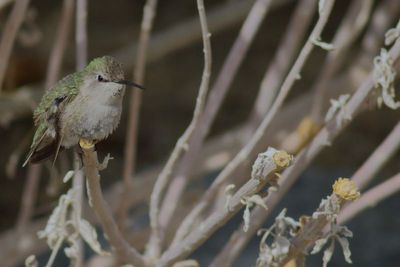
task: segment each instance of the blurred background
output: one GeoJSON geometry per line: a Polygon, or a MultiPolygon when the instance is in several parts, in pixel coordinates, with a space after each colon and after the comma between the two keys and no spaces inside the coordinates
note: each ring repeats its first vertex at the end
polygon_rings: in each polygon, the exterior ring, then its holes
{"type": "MultiPolygon", "coordinates": [[[[191,119],[203,67],[202,45],[195,1],[179,0],[159,1],[148,53],[148,58],[138,138],[137,172],[141,173],[152,170],[167,158],[177,139],[184,131],[191,119]]],[[[27,170],[20,167],[33,135],[32,111],[43,93],[49,55],[54,43],[62,7],[62,1],[46,0],[32,0],[16,40],[8,65],[0,98],[0,231],[0,246],[6,246],[7,234],[16,227],[27,170]]],[[[326,147],[286,196],[274,214],[286,207],[290,216],[296,218],[303,214],[310,214],[318,206],[320,199],[331,192],[331,185],[336,177],[350,177],[385,137],[399,120],[400,112],[372,107],[361,113],[330,147],[326,147]]],[[[243,125],[248,119],[262,79],[284,33],[297,1],[285,0],[273,6],[266,17],[237,74],[210,133],[210,140],[243,125]]],[[[89,59],[104,55],[111,55],[123,62],[127,77],[132,78],[144,1],[120,0],[97,0],[88,2],[88,49],[89,59]]],[[[347,224],[355,235],[350,243],[352,254],[353,266],[397,266],[400,261],[400,197],[396,194],[368,210],[347,224]]],[[[210,25],[213,61],[212,81],[216,76],[236,37],[253,1],[237,0],[207,0],[205,3],[210,25]]],[[[97,148],[101,156],[110,153],[114,158],[102,175],[102,184],[106,191],[121,180],[129,98],[125,96],[124,111],[119,128],[111,137],[99,144],[97,148]]],[[[54,208],[58,198],[69,187],[60,181],[69,166],[57,166],[57,171],[46,165],[41,176],[37,202],[33,214],[33,221],[43,218],[54,208]]],[[[302,72],[302,79],[296,83],[286,103],[290,105],[309,92],[326,54],[322,49],[315,49],[302,72]]],[[[241,222],[241,213],[193,255],[205,267],[241,222]]],[[[337,1],[323,36],[323,40],[331,40],[351,1],[337,1]]],[[[75,70],[75,43],[73,26],[69,35],[61,70],[61,77],[75,70]]],[[[253,266],[257,257],[259,237],[255,237],[234,266],[253,266]]],[[[373,185],[399,172],[399,152],[375,178],[373,185]]],[[[345,66],[350,65],[359,51],[363,33],[351,50],[342,69],[338,72],[338,76],[351,70],[345,66]]],[[[146,214],[148,197],[144,204],[133,212],[141,214],[140,220],[135,222],[137,233],[147,222],[146,214]]],[[[13,5],[6,5],[0,9],[0,31],[2,34],[13,5]]],[[[277,136],[271,144],[297,127],[297,122],[282,129],[276,128],[277,136]]],[[[340,251],[336,250],[331,266],[341,266],[346,265],[340,251]]],[[[308,257],[307,266],[320,266],[322,255],[308,257]]],[[[217,172],[212,172],[203,184],[196,184],[190,188],[193,192],[209,183],[217,172]]],[[[399,17],[400,10],[396,10],[390,25],[394,27],[399,17]]],[[[61,257],[56,266],[69,266],[61,257]]],[[[70,156],[66,152],[64,162],[71,162],[70,156]]],[[[315,12],[312,25],[319,16],[315,12]]],[[[270,225],[272,221],[266,221],[265,226],[270,225]]],[[[380,1],[375,1],[374,10],[380,1]]],[[[372,64],[373,56],[368,63],[372,64]]]]}

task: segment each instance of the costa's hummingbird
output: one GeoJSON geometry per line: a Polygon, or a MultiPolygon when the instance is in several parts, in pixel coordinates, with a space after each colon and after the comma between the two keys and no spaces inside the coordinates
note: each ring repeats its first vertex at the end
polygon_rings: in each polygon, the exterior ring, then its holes
{"type": "Polygon", "coordinates": [[[125,80],[122,65],[112,57],[108,56],[93,59],[82,71],[68,75],[58,82],[52,90],[48,90],[44,95],[41,100],[33,115],[35,125],[37,128],[33,138],[29,153],[23,165],[24,167],[28,162],[36,163],[49,158],[54,154],[56,158],[60,148],[69,148],[76,145],[81,139],[94,143],[108,137],[115,129],[118,125],[120,120],[122,108],[122,101],[125,91],[126,85],[143,89],[143,87],[135,83],[125,80]]]}

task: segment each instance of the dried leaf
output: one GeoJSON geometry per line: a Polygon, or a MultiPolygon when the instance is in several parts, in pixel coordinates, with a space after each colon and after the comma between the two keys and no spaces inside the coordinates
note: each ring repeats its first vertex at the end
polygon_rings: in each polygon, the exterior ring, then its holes
{"type": "Polygon", "coordinates": [[[39,265],[35,255],[31,255],[27,257],[25,261],[25,266],[28,267],[38,267],[39,265]]]}
{"type": "Polygon", "coordinates": [[[322,258],[323,262],[323,267],[327,267],[327,265],[331,259],[331,258],[333,254],[335,245],[334,240],[332,240],[330,246],[324,251],[323,260],[322,258]]]}
{"type": "Polygon", "coordinates": [[[68,171],[65,175],[63,179],[63,182],[66,183],[70,180],[72,180],[70,179],[74,176],[74,172],[75,171],[72,170],[68,171]]]}
{"type": "Polygon", "coordinates": [[[336,236],[336,238],[340,244],[342,248],[343,254],[345,258],[346,262],[351,264],[352,263],[351,258],[351,252],[349,246],[349,241],[345,238],[344,237],[336,236]]]}
{"type": "Polygon", "coordinates": [[[249,205],[246,205],[243,215],[244,224],[243,227],[243,231],[246,232],[248,231],[250,222],[250,209],[249,205]]]}
{"type": "Polygon", "coordinates": [[[319,39],[313,39],[311,40],[314,45],[318,46],[323,49],[329,51],[333,50],[334,48],[334,46],[332,44],[324,42],[319,39]]]}
{"type": "Polygon", "coordinates": [[[329,238],[330,237],[324,237],[326,238],[322,238],[316,241],[312,251],[311,250],[311,254],[315,254],[319,252],[320,252],[327,242],[329,238]]]}
{"type": "Polygon", "coordinates": [[[100,244],[98,240],[97,239],[97,233],[95,229],[93,228],[89,222],[83,219],[82,218],[79,222],[79,232],[87,244],[91,247],[93,251],[100,255],[109,255],[109,253],[103,250],[102,249],[100,244]]]}

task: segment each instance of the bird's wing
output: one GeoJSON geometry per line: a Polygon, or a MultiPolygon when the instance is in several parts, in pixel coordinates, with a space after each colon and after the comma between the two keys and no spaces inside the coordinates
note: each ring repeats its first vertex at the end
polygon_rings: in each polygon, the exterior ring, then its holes
{"type": "Polygon", "coordinates": [[[34,112],[34,122],[37,127],[33,139],[28,155],[23,165],[24,166],[29,162],[36,163],[34,162],[39,162],[48,158],[59,150],[60,142],[58,120],[60,114],[64,109],[66,105],[74,99],[79,92],[79,87],[81,80],[78,72],[67,76],[57,83],[57,85],[52,89],[46,92],[39,105],[34,112]]]}

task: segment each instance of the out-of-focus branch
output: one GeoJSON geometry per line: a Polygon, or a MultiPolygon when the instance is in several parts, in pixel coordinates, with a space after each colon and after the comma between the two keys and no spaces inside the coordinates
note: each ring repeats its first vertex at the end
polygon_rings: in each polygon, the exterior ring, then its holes
{"type": "Polygon", "coordinates": [[[276,99],[270,110],[250,140],[236,156],[223,170],[214,181],[210,188],[208,189],[199,202],[192,211],[185,219],[181,225],[178,233],[182,236],[186,235],[190,230],[191,225],[188,223],[194,218],[199,216],[208,205],[212,203],[212,200],[218,191],[221,185],[234,175],[238,170],[243,162],[250,158],[255,154],[264,135],[273,118],[274,118],[301,71],[302,68],[311,52],[314,47],[312,40],[318,39],[323,29],[326,24],[335,1],[326,1],[324,9],[313,30],[284,82],[276,99]]]}
{"type": "Polygon", "coordinates": [[[206,14],[204,4],[202,0],[197,0],[197,6],[199,14],[201,29],[203,39],[204,67],[201,82],[192,120],[182,136],[179,139],[172,153],[165,166],[161,172],[155,184],[154,189],[151,195],[150,206],[150,219],[152,231],[149,242],[147,254],[151,257],[159,257],[162,239],[160,230],[159,210],[162,198],[165,190],[178,161],[182,155],[189,147],[193,134],[197,130],[198,132],[201,121],[200,118],[204,110],[205,101],[208,93],[210,77],[211,76],[212,56],[210,38],[211,35],[208,30],[206,14]]]}
{"type": "Polygon", "coordinates": [[[62,13],[60,18],[60,22],[57,29],[56,38],[50,55],[50,59],[47,68],[47,77],[45,85],[45,89],[48,90],[55,84],[59,75],[62,63],[63,57],[64,56],[68,38],[73,18],[74,12],[74,8],[75,0],[64,0],[63,3],[62,13]]]}
{"type": "MultiPolygon", "coordinates": [[[[46,81],[46,88],[50,88],[55,82],[59,74],[60,67],[62,60],[63,49],[64,51],[62,40],[66,41],[68,33],[68,30],[63,28],[68,28],[68,24],[71,24],[71,19],[73,12],[73,0],[64,0],[63,15],[61,17],[59,26],[62,31],[58,33],[57,39],[53,47],[53,51],[49,60],[49,70],[53,68],[52,70],[47,72],[46,81]]],[[[21,234],[26,227],[33,213],[34,206],[36,202],[38,184],[39,184],[42,167],[41,165],[30,165],[28,171],[27,180],[24,187],[24,191],[22,197],[22,203],[21,210],[18,216],[17,227],[17,232],[21,234]]]]}
{"type": "Polygon", "coordinates": [[[383,200],[387,198],[400,191],[400,174],[397,174],[384,182],[374,187],[362,194],[361,198],[356,201],[351,203],[344,207],[338,217],[338,223],[344,223],[353,218],[366,209],[370,208],[374,206],[383,200]]]}
{"type": "Polygon", "coordinates": [[[119,260],[124,263],[131,263],[139,267],[145,266],[143,259],[139,253],[134,248],[133,249],[123,237],[112,215],[112,213],[108,205],[103,196],[100,183],[100,177],[98,169],[99,164],[97,154],[94,150],[94,147],[86,148],[88,147],[82,147],[83,153],[83,159],[84,171],[87,179],[88,193],[89,199],[95,212],[99,219],[110,243],[113,247],[119,260]]]}
{"type": "MultiPolygon", "coordinates": [[[[147,63],[152,63],[169,54],[189,46],[201,40],[201,32],[198,31],[199,25],[198,17],[196,15],[195,17],[179,22],[165,31],[153,34],[149,41],[147,63]]],[[[253,4],[254,1],[228,1],[210,10],[207,15],[208,21],[209,31],[213,33],[213,36],[238,24],[245,18],[253,4]]],[[[112,55],[119,59],[123,64],[130,67],[132,64],[131,58],[126,56],[132,54],[132,46],[130,45],[113,52],[112,55]]],[[[281,0],[279,1],[273,1],[271,8],[273,9],[277,9],[293,1],[294,0],[281,0]]],[[[138,44],[135,44],[133,49],[136,53],[138,44]]],[[[137,55],[135,52],[134,56],[134,60],[136,60],[137,55]]]]}
{"type": "Polygon", "coordinates": [[[400,121],[385,139],[375,150],[363,164],[355,173],[352,178],[361,190],[372,180],[377,173],[384,165],[397,151],[400,145],[400,121]]]}
{"type": "Polygon", "coordinates": [[[10,4],[12,2],[16,0],[1,0],[0,3],[0,9],[1,9],[6,6],[10,4]]]}
{"type": "Polygon", "coordinates": [[[286,29],[285,34],[281,42],[278,46],[278,50],[263,78],[260,87],[250,118],[250,123],[252,128],[256,128],[271,106],[278,90],[282,82],[285,77],[305,35],[313,17],[313,14],[317,6],[316,0],[303,0],[298,2],[297,6],[286,29]]]}
{"type": "MultiPolygon", "coordinates": [[[[125,143],[123,175],[123,180],[124,186],[121,195],[120,204],[117,213],[117,218],[121,229],[126,229],[125,224],[127,212],[129,206],[126,199],[132,192],[133,188],[132,176],[135,170],[137,150],[137,144],[138,126],[142,93],[140,90],[134,90],[131,94],[129,109],[129,114],[127,130],[125,143]]],[[[147,49],[154,18],[156,13],[157,0],[147,0],[143,10],[143,16],[138,44],[136,61],[133,74],[135,82],[143,85],[144,83],[147,49]]]]}
{"type": "Polygon", "coordinates": [[[88,45],[87,34],[87,0],[77,0],[76,13],[76,37],[75,35],[76,41],[76,70],[80,70],[84,69],[87,64],[87,49],[88,45]]]}
{"type": "Polygon", "coordinates": [[[0,66],[0,92],[2,88],[5,76],[12,50],[16,37],[18,31],[24,19],[25,14],[27,10],[30,0],[17,0],[10,14],[5,27],[4,31],[2,35],[0,46],[0,59],[1,57],[0,66]]]}
{"type": "MultiPolygon", "coordinates": [[[[87,17],[87,4],[88,6],[87,0],[77,0],[76,7],[76,27],[75,31],[76,53],[76,70],[79,71],[83,70],[87,64],[88,60],[88,50],[87,17]]],[[[84,176],[81,170],[80,157],[77,152],[74,152],[74,170],[73,185],[72,185],[76,192],[75,196],[76,200],[74,204],[75,205],[74,210],[77,212],[74,215],[76,220],[80,219],[83,201],[84,183],[84,176]]],[[[83,243],[81,238],[79,238],[77,249],[76,265],[78,267],[82,266],[84,255],[84,248],[83,243]]],[[[68,33],[68,29],[67,27],[65,35],[69,34],[68,33]]],[[[65,19],[68,19],[67,15],[65,19]]],[[[76,223],[79,225],[79,222],[76,223]]]]}
{"type": "Polygon", "coordinates": [[[32,216],[33,212],[34,206],[36,202],[38,187],[39,182],[42,168],[41,165],[30,165],[28,169],[27,181],[25,183],[22,198],[20,210],[17,221],[16,225],[18,234],[22,233],[26,228],[32,216]]]}
{"type": "Polygon", "coordinates": [[[174,213],[179,200],[187,184],[189,174],[196,160],[205,138],[209,131],[218,111],[243,60],[261,24],[269,9],[272,0],[257,0],[250,11],[231,49],[219,74],[208,98],[204,113],[200,119],[201,121],[199,129],[195,132],[189,146],[188,151],[182,159],[177,169],[175,179],[171,182],[166,195],[164,203],[161,209],[160,219],[163,229],[167,228],[170,220],[174,213]]]}

